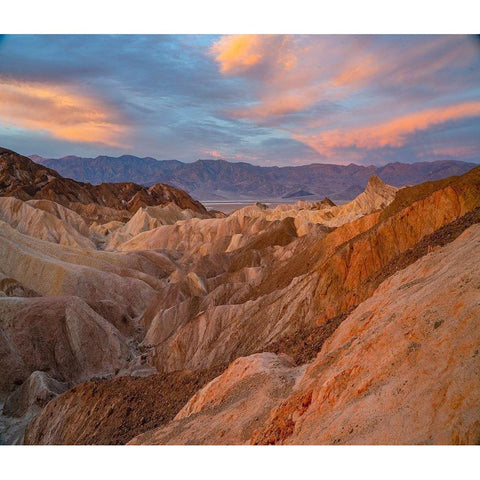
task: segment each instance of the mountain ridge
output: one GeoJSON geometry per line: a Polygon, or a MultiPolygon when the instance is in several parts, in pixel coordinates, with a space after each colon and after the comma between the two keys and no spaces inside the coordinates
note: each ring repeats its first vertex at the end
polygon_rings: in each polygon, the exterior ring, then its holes
{"type": "Polygon", "coordinates": [[[157,160],[151,157],[142,158],[131,155],[124,155],[117,157],[101,156],[90,158],[68,156],[57,159],[50,159],[32,155],[33,160],[57,171],[64,176],[95,184],[101,183],[107,180],[118,182],[127,180],[147,186],[158,182],[167,183],[184,190],[199,200],[234,199],[260,200],[280,198],[293,192],[303,190],[313,193],[316,198],[328,197],[335,201],[349,201],[364,190],[371,175],[375,174],[385,182],[398,187],[461,174],[476,166],[476,164],[453,160],[440,160],[432,162],[401,163],[395,162],[379,167],[373,165],[365,166],[353,164],[345,165],[315,163],[297,166],[259,166],[244,162],[230,162],[222,159],[214,160],[199,159],[191,163],[186,163],[175,160],[157,160]]]}

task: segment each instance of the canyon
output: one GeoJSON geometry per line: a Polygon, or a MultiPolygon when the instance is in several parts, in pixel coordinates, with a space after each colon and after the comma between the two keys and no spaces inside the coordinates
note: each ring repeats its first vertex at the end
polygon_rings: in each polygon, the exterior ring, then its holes
{"type": "MultiPolygon", "coordinates": [[[[317,197],[272,207],[256,202],[227,214],[208,209],[190,195],[200,190],[173,182],[145,186],[130,182],[90,184],[64,177],[50,168],[64,161],[38,163],[7,149],[0,150],[0,443],[57,444],[477,444],[480,440],[480,228],[480,168],[470,164],[387,166],[383,170],[363,168],[356,173],[361,190],[344,181],[342,188],[351,192],[348,202],[335,204],[339,194],[331,197],[317,188],[317,197]],[[384,183],[389,170],[397,182],[384,183]]],[[[282,196],[297,187],[310,191],[291,171],[292,183],[274,193],[282,196]]]]}

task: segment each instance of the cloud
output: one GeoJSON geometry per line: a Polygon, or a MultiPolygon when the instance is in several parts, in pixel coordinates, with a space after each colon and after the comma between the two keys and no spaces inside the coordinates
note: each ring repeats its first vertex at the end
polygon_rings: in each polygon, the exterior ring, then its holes
{"type": "Polygon", "coordinates": [[[241,74],[247,72],[256,66],[271,67],[287,71],[292,69],[296,63],[296,57],[293,51],[292,44],[294,37],[286,35],[229,35],[222,37],[212,45],[210,50],[219,64],[221,73],[229,75],[236,74],[241,74]]]}
{"type": "Polygon", "coordinates": [[[224,154],[216,150],[207,150],[203,152],[203,154],[210,158],[210,157],[216,159],[220,159],[224,157],[224,154]]]}
{"type": "Polygon", "coordinates": [[[216,59],[220,64],[220,69],[222,73],[237,73],[259,63],[262,59],[262,55],[259,51],[259,37],[251,35],[232,35],[234,36],[225,37],[214,43],[210,51],[216,55],[216,59]]]}
{"type": "Polygon", "coordinates": [[[296,135],[295,138],[309,145],[320,153],[328,156],[330,151],[340,148],[354,147],[369,150],[388,146],[393,147],[399,147],[405,144],[409,135],[436,125],[451,121],[472,117],[480,117],[480,101],[455,105],[444,107],[440,107],[401,116],[379,124],[345,130],[339,129],[321,132],[313,135],[296,135]]]}
{"type": "Polygon", "coordinates": [[[120,123],[117,113],[96,99],[71,92],[63,87],[57,85],[8,81],[0,78],[0,122],[4,125],[10,125],[22,128],[46,131],[56,138],[64,140],[93,143],[99,143],[110,146],[125,146],[124,141],[127,130],[125,126],[120,123]]]}
{"type": "Polygon", "coordinates": [[[368,55],[363,58],[358,59],[354,59],[337,75],[333,81],[333,85],[336,87],[351,85],[358,85],[366,82],[380,72],[380,67],[378,58],[372,55],[368,55]]]}
{"type": "MultiPolygon", "coordinates": [[[[243,119],[254,124],[270,127],[314,149],[321,158],[343,163],[349,161],[364,162],[373,157],[380,160],[380,154],[398,158],[396,152],[417,151],[407,145],[416,134],[415,142],[421,141],[418,136],[422,132],[429,134],[432,141],[431,129],[441,124],[445,129],[453,122],[466,118],[478,125],[478,110],[480,70],[480,58],[478,46],[471,38],[463,36],[342,36],[305,35],[293,37],[252,35],[243,37],[235,36],[224,36],[212,46],[221,75],[248,79],[255,99],[247,104],[237,106],[226,112],[233,118],[243,119]],[[243,49],[230,48],[238,42],[244,45],[243,49]],[[278,59],[288,57],[293,61],[284,63],[278,59]],[[245,55],[252,60],[245,63],[245,55]]],[[[471,154],[472,148],[452,148],[450,152],[471,154]]],[[[431,155],[439,151],[432,146],[431,155]]]]}

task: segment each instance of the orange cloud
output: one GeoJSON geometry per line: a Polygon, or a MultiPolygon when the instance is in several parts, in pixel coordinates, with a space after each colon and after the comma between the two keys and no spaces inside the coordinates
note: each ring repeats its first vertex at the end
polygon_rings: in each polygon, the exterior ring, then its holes
{"type": "Polygon", "coordinates": [[[57,138],[74,141],[101,143],[112,146],[124,146],[123,141],[126,134],[126,127],[117,119],[118,115],[99,101],[83,95],[75,94],[60,86],[31,83],[13,83],[0,79],[0,123],[35,130],[45,130],[57,138]]]}
{"type": "Polygon", "coordinates": [[[268,72],[273,73],[280,71],[287,71],[291,70],[295,67],[297,59],[293,46],[294,41],[293,37],[281,35],[248,35],[228,35],[222,37],[212,45],[210,52],[215,56],[215,60],[219,63],[221,73],[228,75],[239,74],[247,71],[253,67],[261,64],[268,67],[268,72]]]}
{"type": "Polygon", "coordinates": [[[257,35],[232,35],[230,36],[225,36],[213,44],[211,48],[212,53],[216,55],[216,59],[220,66],[221,73],[237,73],[259,63],[262,58],[262,54],[260,50],[261,44],[257,35]]]}
{"type": "Polygon", "coordinates": [[[456,90],[446,70],[453,72],[459,64],[463,69],[476,55],[471,44],[455,37],[426,37],[413,48],[406,48],[403,42],[386,42],[382,45],[369,36],[352,37],[267,35],[235,35],[222,37],[211,49],[223,75],[248,76],[253,79],[251,93],[255,100],[251,105],[235,107],[225,113],[230,116],[249,120],[258,124],[277,127],[324,153],[335,144],[357,145],[366,148],[389,145],[403,145],[406,135],[417,129],[422,130],[433,124],[444,122],[444,114],[449,118],[462,117],[465,112],[452,108],[438,109],[402,117],[385,124],[376,125],[381,108],[389,103],[385,111],[392,108],[392,117],[399,109],[421,109],[422,96],[427,102],[441,95],[456,90]],[[347,115],[352,100],[362,112],[361,124],[373,124],[369,127],[337,129],[338,124],[351,126],[355,120],[347,115]],[[303,114],[299,122],[308,121],[309,135],[292,128],[292,119],[286,117],[293,113],[303,114]],[[392,98],[391,92],[398,92],[398,100],[392,98]],[[421,85],[425,89],[409,88],[413,85],[421,85]],[[310,134],[323,129],[324,133],[310,134]],[[335,105],[339,108],[330,108],[324,106],[335,105]]]}
{"type": "Polygon", "coordinates": [[[210,150],[208,151],[204,151],[203,153],[208,156],[215,158],[221,158],[223,155],[219,151],[215,150],[210,150]]]}
{"type": "Polygon", "coordinates": [[[286,93],[281,96],[271,96],[262,100],[262,102],[248,107],[230,112],[233,117],[242,118],[252,118],[257,119],[281,115],[285,115],[302,111],[310,106],[317,96],[306,91],[302,93],[286,93]]]}
{"type": "Polygon", "coordinates": [[[258,102],[254,105],[227,112],[235,117],[262,121],[268,123],[270,117],[275,120],[284,115],[304,111],[325,100],[337,100],[345,95],[345,85],[359,83],[372,76],[379,70],[374,55],[362,55],[361,65],[346,64],[347,53],[353,48],[362,50],[357,44],[344,46],[341,42],[338,44],[330,38],[319,37],[280,35],[231,35],[222,37],[210,47],[223,75],[249,75],[257,80],[253,87],[258,97],[258,102]]]}
{"type": "Polygon", "coordinates": [[[296,139],[309,145],[323,155],[327,155],[337,148],[357,147],[367,150],[386,146],[399,147],[405,143],[409,134],[426,129],[431,126],[463,118],[480,116],[480,102],[470,102],[443,108],[441,107],[402,116],[385,123],[346,130],[332,130],[310,135],[293,135],[296,139]]]}

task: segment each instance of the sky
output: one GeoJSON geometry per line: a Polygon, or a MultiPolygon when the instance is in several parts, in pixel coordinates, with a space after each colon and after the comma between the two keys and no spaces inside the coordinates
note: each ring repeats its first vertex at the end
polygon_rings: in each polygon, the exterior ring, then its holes
{"type": "Polygon", "coordinates": [[[0,39],[0,145],[26,155],[37,154],[45,157],[113,155],[128,154],[186,161],[211,158],[278,166],[318,163],[381,165],[392,162],[409,162],[451,159],[480,162],[480,42],[476,36],[434,35],[415,36],[295,35],[144,35],[123,36],[68,35],[2,35],[0,39]]]}

